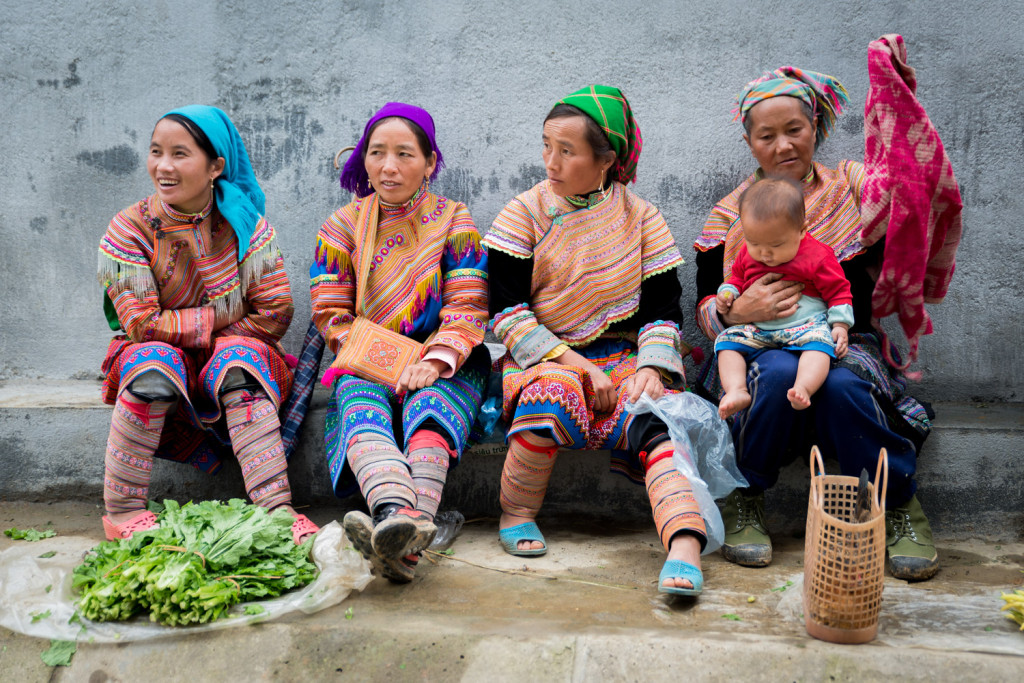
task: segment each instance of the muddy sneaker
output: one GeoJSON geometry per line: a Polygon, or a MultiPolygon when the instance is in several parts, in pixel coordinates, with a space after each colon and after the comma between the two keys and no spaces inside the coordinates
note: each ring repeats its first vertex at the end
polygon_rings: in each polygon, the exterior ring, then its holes
{"type": "Polygon", "coordinates": [[[373,549],[382,559],[397,560],[420,552],[428,547],[437,533],[437,527],[430,521],[425,513],[407,508],[402,508],[381,521],[374,527],[371,540],[373,549]]]}
{"type": "Polygon", "coordinates": [[[374,527],[371,518],[363,512],[357,511],[349,511],[343,519],[343,528],[347,537],[354,547],[363,557],[371,562],[372,571],[373,575],[382,575],[386,567],[383,561],[373,550],[371,539],[374,527]]]}
{"type": "Polygon", "coordinates": [[[885,512],[886,524],[886,543],[892,575],[896,578],[911,581],[927,580],[934,576],[940,567],[929,523],[915,495],[904,505],[885,512]]]}
{"type": "Polygon", "coordinates": [[[764,567],[769,565],[772,559],[772,548],[771,541],[764,518],[764,492],[752,495],[738,489],[727,497],[721,512],[725,530],[725,536],[722,548],[722,555],[726,560],[746,567],[764,567]]]}

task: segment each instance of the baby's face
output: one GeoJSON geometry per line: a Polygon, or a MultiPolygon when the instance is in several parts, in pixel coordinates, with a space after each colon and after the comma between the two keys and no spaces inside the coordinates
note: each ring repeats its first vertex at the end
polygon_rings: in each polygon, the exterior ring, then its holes
{"type": "Polygon", "coordinates": [[[777,266],[792,260],[796,255],[801,241],[806,233],[806,228],[785,216],[778,216],[762,222],[753,218],[743,220],[744,238],[748,252],[754,260],[768,266],[777,266]]]}

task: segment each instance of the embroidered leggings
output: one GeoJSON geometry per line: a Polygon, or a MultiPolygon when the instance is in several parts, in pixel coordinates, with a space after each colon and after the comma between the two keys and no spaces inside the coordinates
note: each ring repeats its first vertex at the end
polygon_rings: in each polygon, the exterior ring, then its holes
{"type": "MultiPolygon", "coordinates": [[[[105,458],[104,501],[108,514],[145,509],[154,455],[169,411],[174,401],[139,399],[126,390],[121,392],[115,405],[105,458]]],[[[270,508],[290,503],[291,495],[286,470],[287,465],[280,435],[280,423],[272,402],[258,390],[235,389],[225,392],[221,399],[234,452],[239,461],[248,494],[255,504],[270,508]]]]}
{"type": "MultiPolygon", "coordinates": [[[[533,432],[519,432],[511,437],[501,479],[500,503],[504,513],[533,519],[538,514],[547,488],[558,447],[552,440],[543,438],[533,432]]],[[[657,530],[664,546],[668,550],[672,537],[681,532],[689,532],[700,538],[703,545],[706,534],[704,522],[688,481],[671,463],[672,450],[670,442],[666,442],[655,448],[648,456],[642,456],[646,472],[645,480],[657,530]]]]}

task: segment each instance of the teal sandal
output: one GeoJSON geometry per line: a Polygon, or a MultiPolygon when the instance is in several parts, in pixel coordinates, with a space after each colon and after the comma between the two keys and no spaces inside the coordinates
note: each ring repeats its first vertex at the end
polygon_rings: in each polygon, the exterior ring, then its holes
{"type": "Polygon", "coordinates": [[[504,529],[499,529],[499,539],[505,551],[513,556],[537,556],[545,554],[547,550],[546,542],[536,523],[531,521],[504,529]],[[521,541],[537,541],[543,544],[543,548],[535,549],[519,549],[517,544],[521,541]]]}
{"type": "Polygon", "coordinates": [[[702,571],[692,564],[679,560],[667,560],[662,569],[658,581],[658,592],[690,596],[700,595],[703,587],[703,576],[702,571]],[[672,587],[663,586],[664,581],[669,578],[679,578],[691,581],[692,588],[672,587]]]}

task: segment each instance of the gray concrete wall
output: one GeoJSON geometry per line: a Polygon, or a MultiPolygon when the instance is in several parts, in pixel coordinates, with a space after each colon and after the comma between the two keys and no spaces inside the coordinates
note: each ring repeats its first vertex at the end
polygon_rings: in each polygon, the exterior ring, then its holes
{"type": "Polygon", "coordinates": [[[467,203],[482,230],[512,196],[542,177],[539,134],[545,112],[558,97],[595,80],[621,87],[633,103],[645,142],[636,190],[661,207],[689,263],[680,272],[692,307],[692,242],[712,204],[754,168],[729,112],[734,94],[763,69],[792,63],[838,76],[852,93],[852,107],[818,158],[829,163],[863,154],[861,113],[867,86],[866,45],[884,32],[903,33],[919,77],[919,95],[946,143],[965,197],[964,232],[957,273],[945,305],[932,307],[937,333],[923,342],[921,397],[949,400],[1022,400],[1020,269],[1016,258],[1024,201],[1019,186],[1024,130],[1018,81],[1024,69],[1021,3],[979,2],[708,2],[508,3],[396,0],[379,3],[326,0],[189,0],[6,3],[0,19],[0,238],[4,264],[0,271],[0,379],[96,377],[109,338],[95,276],[97,242],[113,213],[152,191],[144,166],[147,139],[159,114],[192,101],[227,109],[243,134],[267,197],[268,218],[279,232],[299,314],[285,346],[297,351],[308,315],[307,270],[318,225],[348,197],[339,190],[330,160],[338,148],[355,141],[366,118],[385,101],[400,99],[425,106],[433,113],[448,166],[435,189],[467,203]]]}

